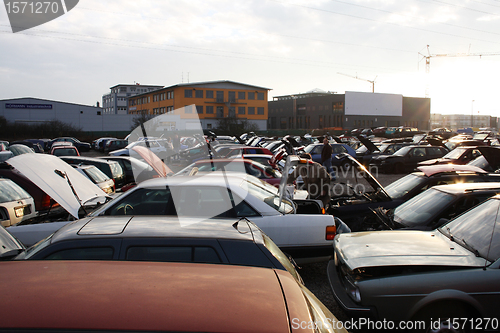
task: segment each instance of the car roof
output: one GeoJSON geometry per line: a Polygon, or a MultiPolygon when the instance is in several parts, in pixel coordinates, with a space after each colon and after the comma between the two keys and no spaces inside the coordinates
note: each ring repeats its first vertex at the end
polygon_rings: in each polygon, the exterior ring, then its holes
{"type": "Polygon", "coordinates": [[[66,225],[55,233],[52,238],[51,243],[63,241],[87,238],[131,238],[148,237],[153,238],[157,237],[166,238],[199,238],[222,239],[229,239],[262,243],[262,236],[257,227],[253,223],[247,224],[247,220],[229,219],[210,219],[199,217],[182,217],[182,219],[176,216],[153,216],[101,216],[84,218],[66,225]],[[251,233],[249,227],[252,227],[251,233]]]}
{"type": "Polygon", "coordinates": [[[9,305],[11,313],[2,319],[2,328],[44,329],[67,329],[135,331],[242,332],[290,332],[287,309],[280,282],[284,281],[295,297],[289,296],[289,301],[298,306],[305,306],[303,298],[299,304],[300,287],[284,274],[276,274],[274,269],[255,267],[185,263],[117,261],[8,261],[2,264],[12,279],[0,286],[0,294],[16,300],[9,305]],[[43,300],[44,306],[34,306],[36,300],[43,300]]]}
{"type": "Polygon", "coordinates": [[[425,176],[430,177],[437,174],[444,173],[450,173],[454,172],[455,173],[460,172],[464,173],[466,172],[478,174],[487,174],[487,172],[481,168],[469,165],[441,164],[443,165],[421,166],[416,169],[423,172],[425,176]]]}
{"type": "Polygon", "coordinates": [[[476,191],[495,191],[500,192],[500,182],[487,182],[483,183],[460,183],[434,186],[435,189],[452,194],[457,194],[476,191]]]}
{"type": "Polygon", "coordinates": [[[61,156],[60,158],[64,160],[67,159],[71,159],[77,161],[85,162],[85,161],[89,162],[102,163],[106,164],[107,163],[118,163],[115,161],[108,161],[104,159],[100,158],[89,157],[79,156],[61,156]]]}

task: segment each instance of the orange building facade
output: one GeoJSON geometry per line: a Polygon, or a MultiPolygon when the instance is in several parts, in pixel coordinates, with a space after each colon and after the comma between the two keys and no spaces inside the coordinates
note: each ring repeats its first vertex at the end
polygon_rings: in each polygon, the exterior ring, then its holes
{"type": "Polygon", "coordinates": [[[148,114],[152,115],[173,114],[175,110],[194,104],[194,108],[185,108],[181,118],[199,118],[203,129],[211,129],[217,127],[217,120],[226,117],[234,117],[246,120],[257,125],[260,130],[266,130],[268,117],[268,93],[270,89],[231,81],[211,81],[205,82],[179,84],[134,96],[128,99],[128,114],[148,114]]]}

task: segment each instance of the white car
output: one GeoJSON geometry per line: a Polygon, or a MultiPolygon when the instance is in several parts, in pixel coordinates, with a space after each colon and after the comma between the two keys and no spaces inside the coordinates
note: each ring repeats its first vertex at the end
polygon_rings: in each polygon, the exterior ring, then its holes
{"type": "Polygon", "coordinates": [[[30,194],[11,180],[0,178],[0,224],[5,227],[8,227],[16,224],[22,221],[30,219],[36,216],[34,201],[30,194]]]}
{"type": "MultiPolygon", "coordinates": [[[[285,252],[292,256],[296,261],[307,262],[328,259],[332,254],[333,238],[337,231],[336,221],[332,215],[321,214],[322,204],[315,200],[291,200],[281,198],[277,188],[250,175],[239,173],[230,173],[213,172],[194,176],[180,176],[144,181],[134,188],[96,210],[89,216],[144,215],[177,215],[180,221],[187,224],[192,220],[188,217],[219,218],[248,218],[263,230],[285,252]]],[[[339,230],[345,226],[338,220],[339,230]]]]}

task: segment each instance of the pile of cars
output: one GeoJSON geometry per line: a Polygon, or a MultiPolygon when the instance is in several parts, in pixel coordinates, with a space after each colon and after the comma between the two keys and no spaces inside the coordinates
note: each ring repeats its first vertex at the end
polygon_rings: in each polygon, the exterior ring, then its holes
{"type": "MultiPolygon", "coordinates": [[[[338,174],[335,183],[346,187],[341,194],[332,193],[328,204],[288,181],[289,174],[304,161],[299,155],[309,154],[314,162],[321,162],[322,137],[301,136],[263,137],[250,133],[236,137],[203,137],[198,135],[181,137],[179,150],[173,149],[168,139],[145,137],[98,158],[29,153],[10,158],[0,166],[0,175],[15,174],[43,193],[36,198],[19,184],[1,178],[0,184],[6,188],[0,206],[2,217],[0,257],[16,279],[13,284],[0,287],[0,295],[28,302],[31,297],[48,297],[45,287],[37,289],[31,295],[21,288],[29,274],[37,276],[42,286],[56,280],[64,290],[72,286],[60,279],[61,271],[70,267],[71,281],[81,283],[88,292],[79,294],[76,305],[82,309],[116,306],[135,313],[126,302],[134,300],[134,293],[126,293],[121,302],[97,302],[88,291],[112,288],[99,272],[117,276],[124,283],[139,279],[146,282],[134,288],[137,295],[148,295],[148,302],[159,304],[173,314],[145,321],[141,316],[131,314],[128,326],[110,321],[105,322],[94,312],[82,327],[86,329],[158,329],[199,331],[200,327],[186,321],[185,312],[202,311],[193,302],[216,304],[238,309],[251,327],[267,322],[271,332],[319,329],[302,323],[334,323],[338,320],[306,287],[296,268],[298,263],[329,262],[325,274],[335,299],[348,315],[382,321],[420,323],[416,330],[444,332],[449,331],[468,332],[480,318],[498,318],[500,247],[497,219],[500,197],[500,149],[495,147],[493,138],[473,139],[439,138],[425,134],[409,138],[377,139],[374,133],[383,133],[382,128],[359,132],[359,138],[326,137],[332,149],[332,166],[338,174]],[[351,171],[372,189],[359,191],[357,185],[344,181],[341,170],[351,171]],[[400,174],[395,181],[385,186],[371,173],[375,171],[400,174]],[[47,203],[44,223],[27,224],[24,220],[32,220],[42,202],[47,203]],[[48,219],[58,208],[72,215],[65,220],[48,219]],[[180,298],[190,300],[181,306],[169,301],[180,298]],[[466,142],[451,150],[447,142],[466,142]],[[462,325],[457,328],[452,318],[460,318],[462,325]],[[84,282],[80,277],[83,271],[89,271],[84,282]]],[[[23,310],[34,318],[23,322],[20,316],[10,316],[0,327],[31,329],[43,324],[46,329],[69,329],[78,323],[58,320],[50,311],[37,311],[29,306],[23,310]]],[[[65,293],[56,299],[58,307],[68,307],[75,293],[65,293]]],[[[101,138],[92,146],[104,153],[113,138],[101,138]]],[[[222,319],[209,309],[202,316],[216,316],[214,331],[222,319]]],[[[345,332],[344,328],[329,326],[326,332],[345,332]]],[[[230,322],[226,325],[239,332],[241,323],[230,322]]],[[[394,132],[413,134],[416,130],[401,128],[394,132]]],[[[488,323],[493,331],[500,328],[498,323],[488,323]]],[[[148,313],[157,314],[152,306],[148,313]]]]}

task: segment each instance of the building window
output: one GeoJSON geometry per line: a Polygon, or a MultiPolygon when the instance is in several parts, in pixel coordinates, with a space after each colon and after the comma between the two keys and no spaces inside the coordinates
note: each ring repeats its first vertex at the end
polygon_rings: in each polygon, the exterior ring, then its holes
{"type": "Polygon", "coordinates": [[[245,114],[245,107],[238,107],[238,114],[243,115],[245,114]]]}
{"type": "Polygon", "coordinates": [[[243,101],[245,98],[245,94],[246,96],[245,92],[238,92],[238,99],[242,99],[243,101]]]}
{"type": "Polygon", "coordinates": [[[248,114],[250,115],[254,115],[255,113],[255,107],[248,107],[248,114]]]}
{"type": "Polygon", "coordinates": [[[236,116],[235,111],[235,107],[229,107],[228,110],[228,116],[230,117],[234,117],[236,116]]]}
{"type": "Polygon", "coordinates": [[[224,111],[222,106],[217,106],[216,112],[217,112],[216,116],[219,118],[223,118],[224,116],[224,111]]]}
{"type": "Polygon", "coordinates": [[[223,103],[224,101],[224,92],[222,91],[217,91],[216,94],[216,102],[219,103],[223,103]]]}
{"type": "Polygon", "coordinates": [[[255,100],[255,93],[253,92],[248,92],[248,99],[251,100],[255,100]]]}
{"type": "Polygon", "coordinates": [[[198,98],[203,98],[203,90],[195,90],[195,97],[198,98]]]}
{"type": "Polygon", "coordinates": [[[228,94],[228,100],[229,102],[233,102],[233,104],[236,100],[236,92],[234,91],[229,91],[228,94]]]}
{"type": "Polygon", "coordinates": [[[264,115],[264,107],[258,107],[257,110],[257,114],[260,115],[264,115]]]}
{"type": "Polygon", "coordinates": [[[206,106],[205,110],[206,112],[206,114],[213,114],[214,112],[214,106],[206,106]]]}
{"type": "Polygon", "coordinates": [[[193,93],[192,95],[193,92],[192,89],[185,89],[184,92],[185,98],[191,98],[193,97],[193,93]]]}
{"type": "Polygon", "coordinates": [[[264,93],[262,92],[258,92],[257,95],[257,99],[260,100],[264,100],[264,93]]]}
{"type": "Polygon", "coordinates": [[[197,105],[196,108],[198,114],[203,114],[203,106],[197,105]]]}
{"type": "Polygon", "coordinates": [[[214,91],[210,90],[207,90],[206,93],[206,98],[214,98],[214,91]]]}

